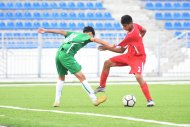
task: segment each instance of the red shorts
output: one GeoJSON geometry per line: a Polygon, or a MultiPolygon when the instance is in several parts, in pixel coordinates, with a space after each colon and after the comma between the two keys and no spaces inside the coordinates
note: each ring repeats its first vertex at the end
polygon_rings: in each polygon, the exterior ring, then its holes
{"type": "Polygon", "coordinates": [[[144,66],[146,59],[146,55],[136,56],[127,54],[123,54],[121,55],[120,55],[110,58],[110,61],[116,64],[116,66],[130,66],[131,68],[130,72],[128,73],[131,74],[142,74],[144,66]]]}

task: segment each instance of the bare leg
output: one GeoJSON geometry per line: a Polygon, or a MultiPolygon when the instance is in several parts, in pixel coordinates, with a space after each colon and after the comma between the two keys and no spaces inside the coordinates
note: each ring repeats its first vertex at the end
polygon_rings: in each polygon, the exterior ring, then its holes
{"type": "Polygon", "coordinates": [[[140,86],[143,93],[147,100],[148,101],[152,100],[151,96],[150,95],[149,89],[147,84],[144,80],[142,75],[140,74],[135,74],[136,79],[140,86]]]}

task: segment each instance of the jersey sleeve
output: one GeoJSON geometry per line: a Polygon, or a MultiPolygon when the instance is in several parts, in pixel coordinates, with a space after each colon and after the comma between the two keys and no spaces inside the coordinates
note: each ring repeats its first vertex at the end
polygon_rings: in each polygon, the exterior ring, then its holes
{"type": "Polygon", "coordinates": [[[81,41],[82,40],[85,42],[90,42],[90,38],[92,37],[86,34],[82,34],[84,35],[81,37],[81,41]]]}
{"type": "Polygon", "coordinates": [[[119,43],[118,46],[124,47],[128,44],[127,43],[125,39],[119,43]]]}
{"type": "Polygon", "coordinates": [[[67,33],[65,37],[66,37],[73,33],[74,32],[67,31],[67,33]]]}
{"type": "Polygon", "coordinates": [[[136,25],[140,32],[141,30],[142,32],[142,28],[143,29],[141,25],[137,24],[136,25]]]}

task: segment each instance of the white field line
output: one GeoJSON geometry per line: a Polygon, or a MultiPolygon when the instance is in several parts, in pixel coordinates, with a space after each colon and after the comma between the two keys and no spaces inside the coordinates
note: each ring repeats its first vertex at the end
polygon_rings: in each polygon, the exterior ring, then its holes
{"type": "Polygon", "coordinates": [[[86,116],[90,116],[103,117],[117,119],[122,119],[131,121],[135,121],[147,123],[157,124],[166,125],[176,126],[183,127],[190,127],[190,124],[180,124],[168,122],[161,121],[151,120],[144,119],[138,118],[129,117],[125,116],[107,115],[103,114],[90,113],[76,112],[68,112],[56,110],[52,110],[36,109],[24,108],[20,107],[10,106],[6,106],[0,105],[0,108],[12,109],[19,110],[29,111],[42,112],[49,112],[63,114],[81,115],[86,116]]]}

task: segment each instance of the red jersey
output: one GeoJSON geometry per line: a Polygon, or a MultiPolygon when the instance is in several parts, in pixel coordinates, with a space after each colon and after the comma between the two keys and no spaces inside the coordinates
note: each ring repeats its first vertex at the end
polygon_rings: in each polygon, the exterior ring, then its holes
{"type": "Polygon", "coordinates": [[[145,51],[144,46],[140,32],[142,30],[142,26],[141,26],[137,24],[133,23],[133,29],[129,32],[127,34],[123,41],[118,44],[118,46],[124,47],[128,48],[128,50],[127,54],[129,55],[133,55],[137,56],[142,55],[146,55],[145,51]]]}

